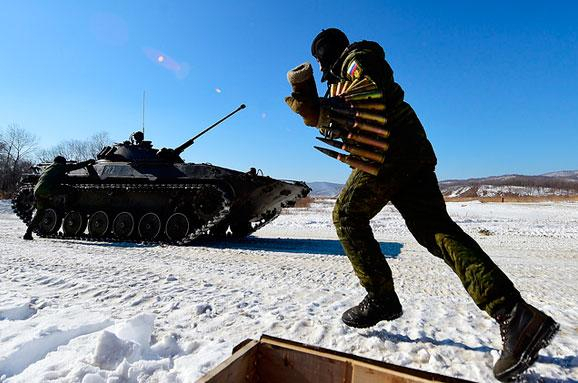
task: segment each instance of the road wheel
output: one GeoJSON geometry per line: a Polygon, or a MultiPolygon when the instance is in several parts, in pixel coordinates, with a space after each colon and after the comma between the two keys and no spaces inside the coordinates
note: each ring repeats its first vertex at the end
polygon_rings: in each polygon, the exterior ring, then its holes
{"type": "Polygon", "coordinates": [[[138,226],[138,232],[141,239],[146,240],[154,240],[159,234],[161,230],[161,221],[159,216],[155,213],[149,212],[141,217],[138,226]]]}
{"type": "Polygon", "coordinates": [[[109,223],[109,218],[107,213],[103,211],[97,211],[90,216],[88,223],[88,230],[90,234],[94,237],[103,237],[108,233],[110,224],[109,223]]]}
{"type": "Polygon", "coordinates": [[[79,212],[75,211],[71,211],[64,217],[62,229],[65,236],[76,236],[82,234],[85,230],[87,225],[87,221],[84,215],[79,212]]]}
{"type": "Polygon", "coordinates": [[[168,218],[166,223],[165,232],[166,236],[169,240],[176,241],[183,239],[188,234],[189,230],[189,221],[185,214],[179,213],[174,213],[168,218]]]}
{"type": "Polygon", "coordinates": [[[135,224],[133,215],[128,212],[122,212],[117,214],[113,222],[112,228],[113,232],[117,238],[128,238],[133,234],[135,224]]]}
{"type": "Polygon", "coordinates": [[[38,227],[38,233],[41,235],[50,235],[56,233],[60,227],[62,221],[62,217],[58,215],[55,209],[49,208],[44,210],[41,221],[38,227]]]}

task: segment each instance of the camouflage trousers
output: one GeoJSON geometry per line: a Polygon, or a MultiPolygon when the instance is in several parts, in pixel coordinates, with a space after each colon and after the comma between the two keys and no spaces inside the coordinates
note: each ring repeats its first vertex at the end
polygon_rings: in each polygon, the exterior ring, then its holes
{"type": "Polygon", "coordinates": [[[386,169],[377,177],[357,170],[353,171],[337,200],[333,213],[333,222],[342,245],[363,287],[374,296],[386,296],[394,292],[394,284],[391,271],[370,226],[370,220],[390,201],[402,215],[408,228],[418,242],[432,254],[444,260],[459,277],[463,285],[478,307],[492,316],[501,308],[508,308],[522,298],[509,279],[471,237],[464,232],[449,216],[433,168],[424,169],[411,171],[386,169]]]}
{"type": "Polygon", "coordinates": [[[37,195],[35,202],[35,206],[36,210],[31,220],[28,225],[26,232],[31,233],[37,230],[44,217],[44,212],[46,207],[49,203],[49,199],[39,198],[37,195]]]}
{"type": "Polygon", "coordinates": [[[65,195],[68,190],[65,186],[60,185],[51,189],[50,193],[46,192],[40,192],[36,191],[34,192],[35,202],[35,212],[31,220],[28,224],[27,233],[31,233],[37,230],[44,217],[45,210],[50,207],[62,208],[64,207],[65,195]]]}

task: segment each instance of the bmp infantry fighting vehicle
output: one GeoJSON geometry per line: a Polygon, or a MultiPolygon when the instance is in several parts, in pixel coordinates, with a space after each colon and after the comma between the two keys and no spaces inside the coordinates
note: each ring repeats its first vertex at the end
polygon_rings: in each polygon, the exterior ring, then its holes
{"type": "MultiPolygon", "coordinates": [[[[98,155],[95,165],[69,173],[64,184],[66,193],[62,198],[55,196],[51,201],[38,230],[38,235],[50,237],[109,240],[118,241],[130,240],[154,242],[188,243],[198,237],[208,238],[245,237],[270,222],[279,215],[283,207],[293,206],[298,198],[305,197],[311,190],[304,182],[278,180],[264,176],[252,168],[246,173],[207,164],[184,163],[180,156],[183,151],[193,144],[194,140],[246,106],[242,105],[234,111],[175,149],[154,149],[150,141],[145,141],[143,132],[133,133],[128,141],[104,147],[98,155]]],[[[34,207],[33,189],[44,165],[39,165],[33,173],[24,176],[12,204],[14,212],[26,223],[30,222],[34,207]]]]}

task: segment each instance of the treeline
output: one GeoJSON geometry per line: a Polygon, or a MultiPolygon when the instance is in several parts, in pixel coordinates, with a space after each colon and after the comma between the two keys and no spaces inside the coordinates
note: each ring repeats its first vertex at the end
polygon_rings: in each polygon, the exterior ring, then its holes
{"type": "Polygon", "coordinates": [[[38,141],[37,137],[23,129],[16,124],[11,124],[4,130],[0,130],[0,192],[3,196],[14,191],[15,186],[23,172],[31,166],[34,160],[34,154],[38,146],[38,141]]]}
{"type": "Polygon", "coordinates": [[[538,187],[556,189],[566,190],[570,190],[578,192],[578,179],[573,178],[559,177],[537,176],[517,176],[510,184],[513,186],[533,187],[538,188],[538,187]]]}
{"type": "Polygon", "coordinates": [[[104,132],[100,132],[93,135],[89,138],[85,140],[74,139],[63,141],[48,149],[39,150],[38,155],[39,162],[52,162],[55,156],[59,155],[64,156],[67,160],[78,161],[83,161],[92,158],[96,158],[96,156],[101,150],[103,146],[110,145],[110,139],[108,133],[104,132]]]}
{"type": "Polygon", "coordinates": [[[545,189],[545,188],[562,191],[562,194],[574,195],[578,195],[578,176],[574,175],[564,176],[536,176],[512,175],[511,176],[493,177],[475,179],[440,181],[440,186],[444,194],[450,194],[458,188],[467,187],[471,189],[460,193],[460,197],[473,197],[477,196],[477,190],[483,186],[506,187],[521,187],[537,189],[545,189]]]}
{"type": "Polygon", "coordinates": [[[84,140],[74,139],[63,141],[50,148],[40,148],[38,137],[16,124],[10,124],[4,129],[0,129],[0,198],[7,198],[16,190],[16,186],[22,174],[29,170],[31,166],[39,162],[51,162],[56,155],[61,155],[70,161],[80,161],[96,157],[103,146],[111,143],[107,132],[99,132],[84,140]]]}
{"type": "Polygon", "coordinates": [[[578,179],[571,177],[560,177],[538,176],[529,176],[517,175],[510,178],[498,179],[494,179],[483,182],[474,182],[470,185],[479,186],[483,185],[502,186],[512,186],[534,188],[545,188],[565,190],[578,192],[578,179]]]}

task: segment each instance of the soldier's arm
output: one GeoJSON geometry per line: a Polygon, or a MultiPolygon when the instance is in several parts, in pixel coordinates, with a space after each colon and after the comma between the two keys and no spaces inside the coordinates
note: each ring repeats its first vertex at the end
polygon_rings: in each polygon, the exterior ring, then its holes
{"type": "Polygon", "coordinates": [[[91,159],[91,160],[84,161],[73,164],[66,164],[66,170],[64,171],[68,172],[79,169],[84,168],[94,163],[94,160],[91,159]]]}
{"type": "Polygon", "coordinates": [[[367,78],[371,80],[380,88],[386,87],[388,82],[393,81],[393,74],[388,65],[384,65],[385,63],[383,59],[371,51],[363,50],[362,51],[352,52],[345,60],[342,66],[342,77],[351,81],[357,78],[367,78]]]}

